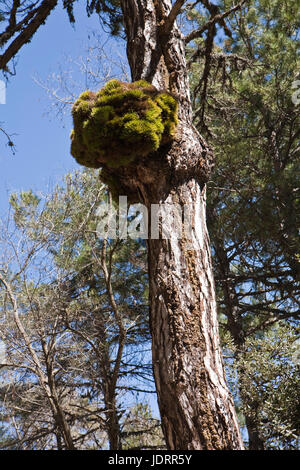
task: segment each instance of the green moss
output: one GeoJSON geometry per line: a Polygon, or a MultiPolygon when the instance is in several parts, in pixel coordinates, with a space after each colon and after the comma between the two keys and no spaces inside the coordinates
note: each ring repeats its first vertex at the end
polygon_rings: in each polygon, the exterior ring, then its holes
{"type": "Polygon", "coordinates": [[[128,112],[130,113],[126,113],[123,118],[123,122],[125,123],[130,121],[139,119],[139,115],[135,112],[128,112]]]}
{"type": "Polygon", "coordinates": [[[102,166],[117,168],[128,164],[137,158],[146,156],[174,138],[177,124],[177,103],[174,97],[166,93],[159,93],[154,86],[143,80],[130,84],[111,79],[97,94],[87,91],[82,93],[74,105],[72,110],[74,125],[74,130],[71,136],[71,152],[78,163],[94,168],[102,166]]]}
{"type": "Polygon", "coordinates": [[[162,111],[161,107],[154,102],[152,106],[147,110],[146,110],[144,115],[146,120],[151,122],[156,121],[156,122],[160,122],[163,127],[163,123],[161,119],[162,111]]]}
{"type": "Polygon", "coordinates": [[[116,90],[121,89],[122,87],[121,82],[120,82],[117,80],[113,79],[113,80],[108,81],[104,88],[101,89],[97,94],[97,96],[109,95],[110,94],[116,90]]]}
{"type": "Polygon", "coordinates": [[[97,124],[105,124],[114,114],[114,108],[111,106],[100,106],[98,107],[94,107],[91,112],[90,116],[92,121],[94,119],[97,124]]]}
{"type": "Polygon", "coordinates": [[[148,82],[144,80],[140,80],[133,83],[135,83],[135,86],[143,88],[150,89],[154,91],[156,91],[156,89],[153,85],[148,82]]]}

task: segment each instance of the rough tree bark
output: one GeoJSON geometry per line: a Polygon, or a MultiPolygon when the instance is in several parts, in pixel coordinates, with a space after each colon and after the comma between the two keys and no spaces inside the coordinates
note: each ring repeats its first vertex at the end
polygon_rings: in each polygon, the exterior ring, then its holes
{"type": "Polygon", "coordinates": [[[182,209],[187,203],[191,209],[191,232],[192,244],[186,237],[166,239],[148,239],[148,250],[150,290],[150,317],[153,345],[153,366],[163,430],[169,449],[242,449],[243,445],[232,399],[226,382],[219,339],[214,284],[211,265],[210,247],[205,218],[205,187],[213,162],[213,154],[192,124],[192,111],[189,94],[189,86],[182,35],[175,22],[179,8],[184,2],[179,0],[172,6],[171,0],[121,0],[127,39],[127,52],[133,80],[145,79],[161,90],[166,90],[176,96],[179,104],[179,121],[176,137],[172,145],[166,146],[145,159],[140,159],[132,165],[116,170],[122,188],[128,189],[128,194],[138,193],[138,199],[146,205],[150,214],[152,204],[175,204],[182,209]]]}

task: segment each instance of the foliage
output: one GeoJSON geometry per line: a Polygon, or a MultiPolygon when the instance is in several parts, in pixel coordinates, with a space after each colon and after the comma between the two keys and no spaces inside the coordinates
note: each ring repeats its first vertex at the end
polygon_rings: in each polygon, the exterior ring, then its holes
{"type": "MultiPolygon", "coordinates": [[[[238,12],[226,20],[232,36],[215,40],[210,57],[210,67],[205,98],[203,94],[204,50],[205,38],[197,38],[187,51],[190,59],[192,91],[195,110],[194,123],[213,146],[216,157],[216,167],[208,186],[208,222],[213,252],[213,259],[219,306],[221,333],[227,344],[229,336],[234,340],[236,358],[244,364],[237,368],[241,399],[247,402],[249,395],[256,396],[259,409],[263,409],[272,392],[267,396],[255,379],[256,374],[263,376],[266,363],[252,360],[247,352],[250,344],[256,344],[258,333],[261,348],[266,348],[270,341],[268,328],[274,324],[274,335],[283,331],[275,326],[279,320],[288,321],[287,328],[299,319],[299,283],[300,275],[299,252],[299,195],[298,180],[300,156],[299,151],[299,108],[292,102],[293,85],[299,66],[299,2],[251,0],[238,12]]],[[[255,416],[254,401],[242,407],[248,430],[250,448],[256,448],[288,446],[287,434],[281,434],[271,443],[268,424],[255,416]]],[[[284,398],[284,386],[276,392],[277,400],[282,392],[282,402],[275,417],[268,417],[269,422],[285,425],[291,405],[284,398]]],[[[282,359],[282,368],[276,369],[277,379],[284,385],[290,365],[282,359]]],[[[193,9],[190,20],[203,25],[203,13],[193,9]]],[[[289,421],[290,445],[294,445],[293,429],[298,425],[289,421]]],[[[297,387],[296,375],[289,376],[290,389],[297,387]]],[[[227,9],[233,2],[226,2],[227,9]]]]}
{"type": "Polygon", "coordinates": [[[96,179],[92,172],[85,171],[66,176],[63,183],[45,198],[36,196],[32,191],[12,195],[13,222],[3,225],[0,240],[2,251],[0,270],[0,337],[6,346],[6,354],[1,366],[2,381],[0,390],[3,412],[9,431],[10,442],[7,446],[27,449],[118,448],[122,446],[122,428],[126,423],[125,411],[133,398],[136,403],[140,395],[153,392],[153,385],[149,351],[148,306],[145,290],[146,277],[144,257],[146,251],[134,241],[125,244],[120,240],[101,240],[97,235],[97,209],[106,196],[104,185],[96,179]]]}
{"type": "Polygon", "coordinates": [[[281,322],[263,333],[246,339],[244,352],[238,355],[238,359],[230,370],[231,382],[237,401],[242,394],[241,412],[258,425],[260,436],[264,443],[264,449],[288,449],[293,450],[299,448],[300,430],[300,402],[299,359],[297,359],[298,338],[296,330],[281,322]],[[234,378],[234,371],[239,372],[239,384],[234,378]]]}
{"type": "Polygon", "coordinates": [[[164,440],[159,420],[153,418],[150,407],[145,404],[139,403],[130,409],[126,416],[125,423],[122,432],[124,442],[123,446],[124,450],[135,449],[142,450],[165,449],[164,440]]]}
{"type": "MultiPolygon", "coordinates": [[[[122,17],[120,4],[120,0],[86,0],[86,9],[89,16],[94,13],[98,14],[100,18],[104,25],[108,26],[112,35],[119,35],[122,27],[122,17]]],[[[63,5],[67,12],[71,23],[75,23],[75,18],[73,10],[74,4],[77,0],[63,0],[63,5]]]]}
{"type": "MultiPolygon", "coordinates": [[[[10,2],[1,2],[0,11],[0,22],[3,28],[0,32],[0,49],[4,49],[0,57],[0,70],[4,73],[15,74],[14,61],[15,57],[25,44],[31,41],[36,32],[46,21],[50,15],[57,6],[59,0],[40,0],[36,1],[32,0],[26,0],[23,2],[18,1],[10,2]],[[11,67],[11,61],[13,66],[11,67]]],[[[122,14],[119,0],[86,0],[86,10],[88,15],[96,13],[103,25],[108,27],[111,34],[115,36],[121,34],[122,26],[122,14]]],[[[74,4],[79,0],[63,0],[63,8],[66,9],[71,24],[75,22],[74,9],[74,4]]]]}
{"type": "Polygon", "coordinates": [[[160,145],[170,142],[174,136],[177,120],[177,104],[175,99],[167,93],[159,93],[155,87],[144,81],[140,81],[129,84],[123,83],[116,80],[111,80],[96,94],[89,91],[82,93],[74,105],[72,111],[74,123],[74,129],[71,135],[72,142],[71,151],[77,162],[88,167],[97,168],[104,164],[115,168],[128,164],[136,158],[144,157],[157,150],[160,145]]]}

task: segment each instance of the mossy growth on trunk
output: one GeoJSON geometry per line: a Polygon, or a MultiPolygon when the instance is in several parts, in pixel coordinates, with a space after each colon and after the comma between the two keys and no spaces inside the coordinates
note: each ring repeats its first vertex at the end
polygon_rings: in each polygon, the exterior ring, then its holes
{"type": "Polygon", "coordinates": [[[83,92],[74,104],[72,111],[74,126],[71,136],[71,153],[78,163],[93,168],[116,169],[130,164],[138,159],[144,158],[156,151],[163,145],[171,142],[174,138],[178,121],[177,115],[178,107],[176,99],[167,92],[159,92],[154,86],[143,80],[132,83],[126,83],[115,80],[111,80],[100,90],[96,93],[89,91],[83,92]]]}

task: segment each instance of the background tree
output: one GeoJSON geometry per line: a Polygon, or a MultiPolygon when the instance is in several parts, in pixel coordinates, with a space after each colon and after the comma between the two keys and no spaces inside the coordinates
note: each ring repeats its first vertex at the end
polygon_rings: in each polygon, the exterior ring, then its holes
{"type": "Polygon", "coordinates": [[[133,450],[133,449],[140,450],[156,450],[165,449],[164,441],[160,421],[154,418],[148,405],[146,405],[139,403],[130,410],[126,417],[125,424],[122,431],[122,435],[124,440],[124,444],[123,448],[133,450]]]}
{"type": "MultiPolygon", "coordinates": [[[[246,339],[243,353],[237,355],[237,360],[234,367],[230,367],[229,372],[232,377],[232,385],[237,402],[243,415],[247,418],[246,423],[253,423],[264,450],[299,450],[299,389],[299,357],[297,360],[297,353],[299,346],[297,331],[285,322],[280,321],[259,335],[254,335],[246,339]],[[234,375],[233,371],[239,375],[238,383],[234,375]]],[[[255,442],[249,442],[254,449],[255,442]]],[[[231,352],[236,353],[234,346],[231,352]]]]}
{"type": "MultiPolygon", "coordinates": [[[[148,304],[144,294],[145,280],[144,248],[135,242],[124,244],[120,240],[102,241],[96,234],[98,204],[105,196],[103,186],[89,171],[73,175],[67,175],[64,184],[58,187],[43,202],[31,192],[11,196],[14,222],[10,229],[3,227],[1,277],[1,302],[2,320],[0,330],[1,340],[7,345],[5,361],[2,365],[3,382],[1,392],[6,418],[16,432],[11,444],[20,448],[106,448],[121,449],[123,444],[122,429],[127,426],[126,410],[130,401],[130,395],[135,396],[153,393],[152,376],[149,353],[148,304]],[[87,201],[91,203],[89,215],[85,212],[87,201]]],[[[143,434],[140,426],[138,435],[143,434]]]]}
{"type": "MultiPolygon", "coordinates": [[[[240,365],[239,372],[240,398],[248,404],[243,407],[248,432],[250,449],[262,449],[270,444],[266,435],[266,425],[252,413],[257,408],[264,409],[264,399],[257,401],[257,394],[249,393],[249,367],[253,378],[263,363],[247,362],[249,341],[263,343],[262,334],[266,334],[266,346],[268,350],[269,335],[282,332],[281,328],[271,327],[279,321],[286,321],[286,327],[293,334],[293,328],[299,315],[299,213],[298,176],[299,170],[299,109],[292,100],[293,84],[299,67],[298,50],[299,17],[299,2],[286,2],[252,1],[226,20],[232,35],[222,43],[214,43],[211,51],[209,74],[205,64],[205,42],[203,38],[196,39],[194,47],[189,47],[189,53],[192,77],[195,124],[205,135],[215,150],[218,163],[209,183],[208,218],[212,247],[222,329],[229,331],[235,345],[235,353],[240,365]]],[[[194,9],[189,13],[190,20],[202,25],[204,11],[200,12],[194,9]]],[[[274,365],[274,378],[285,381],[285,372],[281,377],[274,365]]],[[[298,384],[292,374],[295,390],[298,384]]],[[[298,428],[295,422],[289,429],[298,428]]],[[[254,380],[252,387],[259,386],[254,380]]]]}

